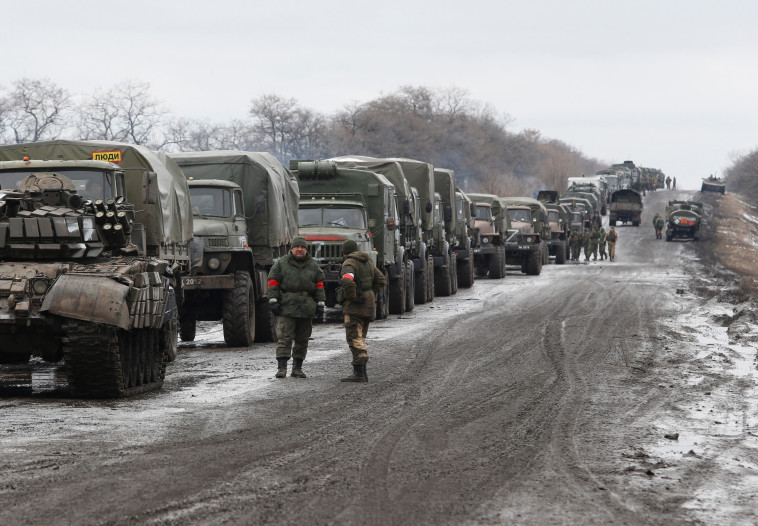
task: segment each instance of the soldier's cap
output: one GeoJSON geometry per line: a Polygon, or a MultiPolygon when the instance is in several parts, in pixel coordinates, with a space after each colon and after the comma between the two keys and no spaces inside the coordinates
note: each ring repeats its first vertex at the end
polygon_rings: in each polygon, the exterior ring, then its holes
{"type": "Polygon", "coordinates": [[[346,240],[342,245],[342,253],[345,254],[349,254],[357,251],[358,247],[356,241],[352,240],[346,240]]]}
{"type": "Polygon", "coordinates": [[[293,238],[291,245],[293,248],[296,247],[306,247],[307,249],[307,243],[304,237],[300,236],[297,236],[293,238]]]}

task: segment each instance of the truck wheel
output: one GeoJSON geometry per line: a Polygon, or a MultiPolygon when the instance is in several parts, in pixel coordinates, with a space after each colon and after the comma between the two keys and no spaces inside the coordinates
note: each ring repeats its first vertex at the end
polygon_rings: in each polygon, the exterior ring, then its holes
{"type": "Polygon", "coordinates": [[[502,250],[498,249],[495,253],[490,255],[489,262],[489,277],[492,279],[500,279],[504,277],[505,264],[504,259],[504,254],[502,250]]]}
{"type": "Polygon", "coordinates": [[[464,288],[469,288],[473,286],[474,280],[474,267],[471,258],[467,260],[463,260],[457,263],[458,286],[464,288]]]}
{"type": "Polygon", "coordinates": [[[450,296],[452,293],[452,286],[450,278],[450,272],[449,268],[450,262],[448,266],[438,267],[434,267],[434,292],[435,296],[450,296]]]}
{"type": "Polygon", "coordinates": [[[382,271],[385,277],[385,286],[382,294],[379,294],[376,303],[376,319],[386,319],[389,314],[389,303],[388,299],[389,289],[389,277],[387,272],[382,271]]]}
{"type": "Polygon", "coordinates": [[[526,265],[526,274],[531,275],[538,275],[541,273],[542,265],[542,261],[540,256],[540,252],[536,251],[532,251],[529,255],[526,265]]]}
{"type": "Polygon", "coordinates": [[[426,265],[427,271],[427,301],[430,302],[434,300],[435,294],[434,295],[435,287],[435,279],[434,281],[435,273],[434,263],[433,259],[429,258],[426,265]]]}
{"type": "Polygon", "coordinates": [[[179,326],[179,332],[181,340],[185,342],[190,342],[194,341],[196,334],[196,320],[192,318],[187,319],[180,319],[179,326]]]}
{"type": "Polygon", "coordinates": [[[272,342],[277,341],[275,316],[271,312],[269,308],[268,298],[261,299],[263,300],[258,301],[255,310],[255,342],[272,342]]]}
{"type": "Polygon", "coordinates": [[[632,221],[632,226],[635,227],[639,226],[640,222],[638,221],[632,221]]]}
{"type": "Polygon", "coordinates": [[[166,351],[167,359],[170,362],[174,361],[177,355],[178,350],[179,324],[176,317],[172,317],[171,319],[164,323],[161,330],[162,336],[161,346],[166,351]]]}
{"type": "Polygon", "coordinates": [[[555,261],[556,265],[560,265],[565,264],[566,260],[566,248],[565,241],[561,241],[561,242],[556,248],[556,257],[555,261]]]}
{"type": "Polygon", "coordinates": [[[673,241],[672,240],[673,236],[671,232],[667,232],[666,234],[666,238],[665,238],[667,242],[673,241]]]}
{"type": "Polygon", "coordinates": [[[406,261],[406,268],[406,312],[410,312],[413,311],[415,304],[415,286],[416,282],[415,277],[415,269],[414,265],[412,261],[406,261]]]}
{"type": "Polygon", "coordinates": [[[449,267],[449,273],[451,285],[451,290],[452,294],[456,294],[458,290],[458,285],[457,262],[457,256],[452,252],[450,259],[451,264],[449,267]]]}
{"type": "Polygon", "coordinates": [[[393,314],[401,314],[405,312],[406,296],[406,266],[401,264],[401,275],[394,277],[390,277],[389,288],[389,312],[393,314]]]}
{"type": "Polygon", "coordinates": [[[416,273],[414,265],[415,281],[415,287],[414,292],[415,304],[423,304],[427,302],[428,291],[427,277],[428,279],[426,261],[422,259],[421,270],[416,273]]]}
{"type": "Polygon", "coordinates": [[[222,316],[224,339],[227,345],[235,347],[248,347],[254,342],[255,334],[255,301],[252,281],[249,274],[244,271],[236,271],[234,275],[235,288],[224,291],[223,295],[222,316]]]}
{"type": "Polygon", "coordinates": [[[609,220],[609,225],[612,226],[616,226],[616,220],[609,220]]]}

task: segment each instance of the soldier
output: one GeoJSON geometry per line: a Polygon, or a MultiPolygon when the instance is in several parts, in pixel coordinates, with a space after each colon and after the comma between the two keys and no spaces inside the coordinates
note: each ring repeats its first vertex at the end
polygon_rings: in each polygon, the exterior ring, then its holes
{"type": "MultiPolygon", "coordinates": [[[[589,254],[593,256],[593,261],[597,261],[597,254],[599,239],[600,234],[596,226],[589,235],[589,254]]],[[[587,258],[589,261],[589,256],[587,258]]]]}
{"type": "Polygon", "coordinates": [[[653,219],[653,225],[655,229],[656,239],[662,239],[662,230],[664,226],[665,222],[663,218],[657,213],[656,213],[653,219]]]}
{"type": "Polygon", "coordinates": [[[606,232],[602,226],[599,231],[598,245],[599,255],[601,260],[607,259],[608,257],[606,253],[606,232]]]}
{"type": "Polygon", "coordinates": [[[287,364],[291,354],[293,359],[292,377],[306,378],[302,365],[307,353],[308,342],[312,332],[312,318],[323,315],[325,303],[324,273],[308,252],[306,240],[302,237],[298,236],[293,239],[290,253],[276,261],[269,274],[268,289],[270,311],[277,316],[277,327],[278,343],[276,349],[276,358],[279,366],[275,378],[286,378],[287,364]],[[295,343],[291,350],[293,339],[295,343]]]}
{"type": "Polygon", "coordinates": [[[573,229],[570,234],[571,260],[574,261],[578,261],[582,244],[582,234],[577,229],[573,229]]]}
{"type": "Polygon", "coordinates": [[[672,182],[672,189],[676,189],[676,177],[673,177],[672,182]]]}
{"type": "Polygon", "coordinates": [[[585,261],[589,261],[590,243],[590,237],[591,231],[584,230],[586,231],[583,233],[582,242],[582,247],[584,251],[585,261]]]}
{"type": "Polygon", "coordinates": [[[671,183],[671,177],[669,176],[667,176],[665,181],[666,183],[666,188],[669,189],[670,189],[671,183]]]}
{"type": "Polygon", "coordinates": [[[606,235],[606,239],[608,246],[608,253],[610,261],[614,261],[615,257],[615,249],[616,243],[618,239],[618,236],[615,230],[615,227],[611,226],[610,231],[606,235]]]}
{"type": "Polygon", "coordinates": [[[340,274],[341,278],[340,288],[337,299],[342,305],[347,342],[352,354],[353,375],[340,379],[344,382],[367,382],[366,364],[368,360],[366,340],[370,322],[375,319],[376,309],[376,295],[383,291],[386,283],[383,273],[377,269],[367,252],[358,251],[356,241],[348,240],[343,243],[343,262],[340,274]]]}

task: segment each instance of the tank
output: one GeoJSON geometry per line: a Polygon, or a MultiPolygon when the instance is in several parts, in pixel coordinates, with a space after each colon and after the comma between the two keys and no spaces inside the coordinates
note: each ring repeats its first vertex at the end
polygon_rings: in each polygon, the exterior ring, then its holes
{"type": "MultiPolygon", "coordinates": [[[[145,225],[135,221],[135,205],[125,198],[124,172],[116,165],[102,161],[26,161],[0,161],[0,170],[5,186],[0,192],[0,363],[22,363],[36,355],[49,362],[65,361],[72,395],[87,397],[123,397],[159,388],[164,380],[167,360],[176,352],[177,310],[172,267],[168,261],[146,255],[145,225]],[[11,180],[21,178],[15,185],[11,180]]],[[[145,188],[146,202],[158,198],[145,188]]]]}
{"type": "Polygon", "coordinates": [[[701,185],[701,192],[717,192],[723,194],[725,193],[725,187],[726,185],[724,181],[714,175],[712,175],[707,178],[704,178],[701,185]]]}

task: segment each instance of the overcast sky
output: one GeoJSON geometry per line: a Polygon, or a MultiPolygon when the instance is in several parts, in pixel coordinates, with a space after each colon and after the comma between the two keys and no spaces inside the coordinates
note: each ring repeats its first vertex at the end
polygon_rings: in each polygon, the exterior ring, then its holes
{"type": "Polygon", "coordinates": [[[296,98],[302,105],[329,114],[352,102],[365,102],[404,85],[465,88],[473,98],[513,117],[512,131],[535,128],[547,137],[559,139],[594,157],[616,163],[630,158],[642,166],[656,167],[677,178],[681,186],[699,188],[700,178],[726,168],[734,156],[758,148],[758,2],[753,0],[521,1],[444,0],[367,2],[322,0],[230,1],[49,1],[25,0],[4,5],[0,73],[3,87],[23,77],[46,78],[78,95],[130,79],[150,83],[154,95],[176,116],[223,121],[246,116],[252,99],[267,92],[296,98]]]}

